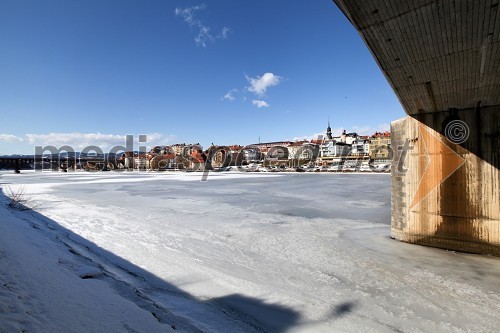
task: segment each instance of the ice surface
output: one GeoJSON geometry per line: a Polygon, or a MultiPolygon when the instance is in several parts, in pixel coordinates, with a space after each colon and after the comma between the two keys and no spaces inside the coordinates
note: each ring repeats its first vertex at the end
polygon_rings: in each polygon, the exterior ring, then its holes
{"type": "MultiPolygon", "coordinates": [[[[56,263],[63,271],[78,277],[79,284],[93,281],[103,288],[109,288],[132,304],[153,313],[152,304],[158,307],[155,316],[169,328],[172,322],[186,331],[239,332],[289,332],[374,331],[441,332],[496,331],[500,324],[500,258],[462,254],[401,243],[390,239],[390,176],[385,174],[283,174],[211,173],[206,182],[200,181],[201,173],[109,173],[44,173],[4,174],[0,180],[2,188],[22,186],[40,203],[39,215],[25,216],[23,212],[16,214],[39,226],[37,242],[63,242],[73,250],[68,258],[56,263]],[[48,231],[58,236],[46,240],[48,231]],[[141,297],[134,296],[134,287],[141,297]]],[[[58,307],[44,299],[36,299],[42,304],[58,307]]],[[[134,330],[149,332],[134,325],[134,330]]],[[[40,257],[45,253],[41,246],[40,257]]]]}

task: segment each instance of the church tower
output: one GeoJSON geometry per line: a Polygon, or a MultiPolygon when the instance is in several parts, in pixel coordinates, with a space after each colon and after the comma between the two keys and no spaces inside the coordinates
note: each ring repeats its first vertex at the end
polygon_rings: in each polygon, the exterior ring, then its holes
{"type": "Polygon", "coordinates": [[[332,134],[329,119],[328,121],[328,125],[326,133],[328,139],[331,140],[332,140],[332,134]]]}

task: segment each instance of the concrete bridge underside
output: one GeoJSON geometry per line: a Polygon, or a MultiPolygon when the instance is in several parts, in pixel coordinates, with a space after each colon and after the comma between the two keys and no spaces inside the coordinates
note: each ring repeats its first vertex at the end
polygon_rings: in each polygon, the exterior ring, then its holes
{"type": "Polygon", "coordinates": [[[391,123],[394,157],[392,173],[392,236],[401,241],[467,252],[500,255],[500,187],[500,27],[499,0],[333,0],[359,32],[399,99],[408,116],[391,123]]]}

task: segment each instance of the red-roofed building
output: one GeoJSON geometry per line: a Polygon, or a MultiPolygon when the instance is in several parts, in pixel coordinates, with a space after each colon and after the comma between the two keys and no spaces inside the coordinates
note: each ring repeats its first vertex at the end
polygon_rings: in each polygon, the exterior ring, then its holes
{"type": "Polygon", "coordinates": [[[370,138],[370,158],[374,160],[382,161],[386,163],[390,162],[392,158],[391,141],[391,133],[387,131],[385,132],[375,132],[370,138]]]}

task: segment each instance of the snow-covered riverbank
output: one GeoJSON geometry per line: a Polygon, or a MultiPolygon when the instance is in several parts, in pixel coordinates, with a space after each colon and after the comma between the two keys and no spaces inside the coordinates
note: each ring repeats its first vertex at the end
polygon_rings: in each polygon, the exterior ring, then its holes
{"type": "Polygon", "coordinates": [[[174,331],[251,332],[412,331],[439,332],[495,331],[500,324],[500,258],[461,254],[400,243],[389,239],[390,201],[390,176],[381,174],[276,174],[214,173],[203,183],[199,173],[26,173],[18,175],[2,172],[0,183],[2,189],[23,187],[39,204],[38,213],[0,209],[0,322],[29,331],[113,331],[136,332],[174,331]],[[69,323],[73,329],[63,330],[69,323]]]}

